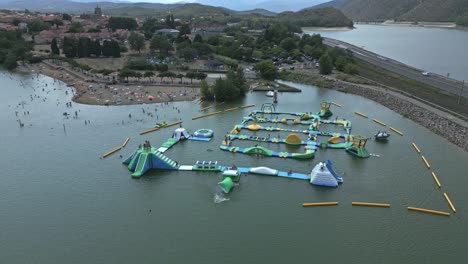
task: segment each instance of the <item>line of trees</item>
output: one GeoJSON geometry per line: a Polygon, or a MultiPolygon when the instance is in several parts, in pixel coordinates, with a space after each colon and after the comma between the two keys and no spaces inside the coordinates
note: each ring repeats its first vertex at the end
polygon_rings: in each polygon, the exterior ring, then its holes
{"type": "MultiPolygon", "coordinates": [[[[169,71],[165,70],[167,71],[162,71],[156,76],[160,78],[161,78],[161,82],[162,82],[164,78],[170,78],[172,83],[174,82],[174,79],[179,78],[182,83],[183,79],[183,78],[187,78],[191,80],[191,84],[194,78],[195,79],[200,80],[204,80],[208,77],[206,73],[198,72],[187,72],[185,75],[181,73],[176,73],[169,71]]],[[[127,68],[125,68],[120,71],[119,76],[120,80],[126,79],[128,82],[128,78],[132,77],[138,79],[143,77],[148,78],[151,80],[151,76],[152,77],[157,75],[155,73],[151,71],[147,71],[143,73],[127,68]]]]}
{"type": "MultiPolygon", "coordinates": [[[[77,57],[81,58],[86,57],[98,57],[102,56],[107,57],[113,57],[115,58],[120,57],[120,47],[118,42],[114,40],[106,40],[102,43],[98,40],[93,41],[89,38],[85,37],[81,37],[77,39],[73,37],[64,37],[62,44],[62,53],[68,58],[73,58],[77,57]]],[[[51,44],[51,48],[52,54],[60,54],[56,39],[54,39],[51,44]]]]}

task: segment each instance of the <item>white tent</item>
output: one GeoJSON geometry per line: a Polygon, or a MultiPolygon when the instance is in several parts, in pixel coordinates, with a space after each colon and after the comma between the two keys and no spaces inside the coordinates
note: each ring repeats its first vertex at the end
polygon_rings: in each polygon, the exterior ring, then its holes
{"type": "Polygon", "coordinates": [[[311,184],[316,185],[331,187],[337,187],[339,182],[342,182],[342,178],[336,175],[332,168],[331,167],[331,162],[327,161],[328,162],[321,162],[314,167],[311,173],[311,184]]]}
{"type": "Polygon", "coordinates": [[[174,132],[172,137],[176,139],[176,140],[187,139],[191,136],[190,135],[185,128],[177,128],[174,132]]]}

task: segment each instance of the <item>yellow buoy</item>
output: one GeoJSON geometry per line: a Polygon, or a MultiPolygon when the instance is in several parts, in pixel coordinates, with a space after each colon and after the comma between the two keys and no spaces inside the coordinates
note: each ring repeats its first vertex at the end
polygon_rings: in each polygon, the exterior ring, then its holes
{"type": "Polygon", "coordinates": [[[456,212],[456,209],[450,199],[446,193],[444,193],[444,196],[448,203],[454,213],[456,212]]]}
{"type": "Polygon", "coordinates": [[[122,148],[126,147],[126,146],[128,143],[130,139],[129,136],[125,141],[122,146],[122,148]]]}
{"type": "Polygon", "coordinates": [[[108,152],[101,157],[101,158],[105,158],[113,154],[122,149],[122,147],[117,147],[117,148],[113,150],[108,152]]]}
{"type": "Polygon", "coordinates": [[[179,122],[175,122],[167,125],[163,127],[158,128],[154,128],[143,131],[139,133],[141,135],[156,131],[160,129],[169,127],[180,124],[183,122],[181,121],[177,121],[179,122]]]}
{"type": "Polygon", "coordinates": [[[379,124],[383,126],[386,126],[386,124],[376,119],[373,119],[374,122],[379,124]]]}
{"type": "Polygon", "coordinates": [[[421,157],[428,169],[430,169],[430,165],[424,156],[421,156],[421,157]]]}
{"type": "Polygon", "coordinates": [[[235,108],[231,108],[223,110],[223,112],[227,112],[234,111],[239,109],[239,107],[233,107],[235,108]]]}
{"type": "Polygon", "coordinates": [[[375,203],[359,202],[352,202],[352,205],[359,206],[363,206],[380,207],[390,207],[390,204],[375,203]]]}
{"type": "Polygon", "coordinates": [[[421,153],[420,149],[419,149],[415,143],[413,142],[412,144],[415,150],[419,153],[421,153]]]}
{"type": "Polygon", "coordinates": [[[200,109],[200,111],[204,111],[209,109],[215,106],[216,105],[211,105],[213,106],[210,106],[200,109]]]}
{"type": "Polygon", "coordinates": [[[432,175],[438,187],[441,188],[441,185],[435,173],[433,172],[432,171],[432,175]]]}
{"type": "Polygon", "coordinates": [[[303,203],[302,206],[305,207],[323,206],[339,205],[338,204],[338,202],[318,202],[316,203],[303,203]]]}
{"type": "Polygon", "coordinates": [[[341,107],[343,106],[335,102],[329,102],[332,104],[339,107],[341,107]]]}
{"type": "Polygon", "coordinates": [[[403,136],[403,133],[398,130],[394,128],[390,127],[391,130],[395,132],[401,136],[403,136]]]}
{"type": "Polygon", "coordinates": [[[364,114],[359,112],[356,112],[354,113],[365,118],[368,118],[368,116],[364,114]]]}
{"type": "Polygon", "coordinates": [[[450,216],[450,213],[446,212],[439,211],[426,209],[413,207],[407,207],[407,209],[413,211],[417,211],[422,212],[435,214],[439,215],[450,216]]]}
{"type": "Polygon", "coordinates": [[[251,105],[240,106],[239,109],[241,109],[253,107],[255,106],[255,104],[251,104],[251,105]]]}

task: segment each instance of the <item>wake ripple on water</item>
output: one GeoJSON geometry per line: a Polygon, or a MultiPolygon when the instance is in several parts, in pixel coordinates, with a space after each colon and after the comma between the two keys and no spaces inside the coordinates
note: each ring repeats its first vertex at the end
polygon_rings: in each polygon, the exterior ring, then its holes
{"type": "Polygon", "coordinates": [[[230,199],[225,197],[223,193],[215,193],[214,196],[214,203],[218,203],[216,204],[221,203],[227,201],[231,200],[230,199]]]}

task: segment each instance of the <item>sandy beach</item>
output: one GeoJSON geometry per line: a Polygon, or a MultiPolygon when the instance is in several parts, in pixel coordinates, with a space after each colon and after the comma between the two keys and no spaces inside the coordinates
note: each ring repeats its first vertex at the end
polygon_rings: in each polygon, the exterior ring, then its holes
{"type": "Polygon", "coordinates": [[[199,84],[195,82],[191,83],[178,84],[176,79],[173,84],[168,80],[163,80],[162,84],[160,80],[152,82],[141,82],[121,83],[111,84],[106,80],[98,78],[95,76],[87,76],[82,73],[73,70],[62,65],[54,65],[47,62],[21,66],[17,70],[22,72],[42,74],[63,82],[74,89],[73,101],[79,103],[97,105],[121,105],[157,103],[175,101],[189,101],[196,100],[200,95],[200,91],[199,84]]]}

